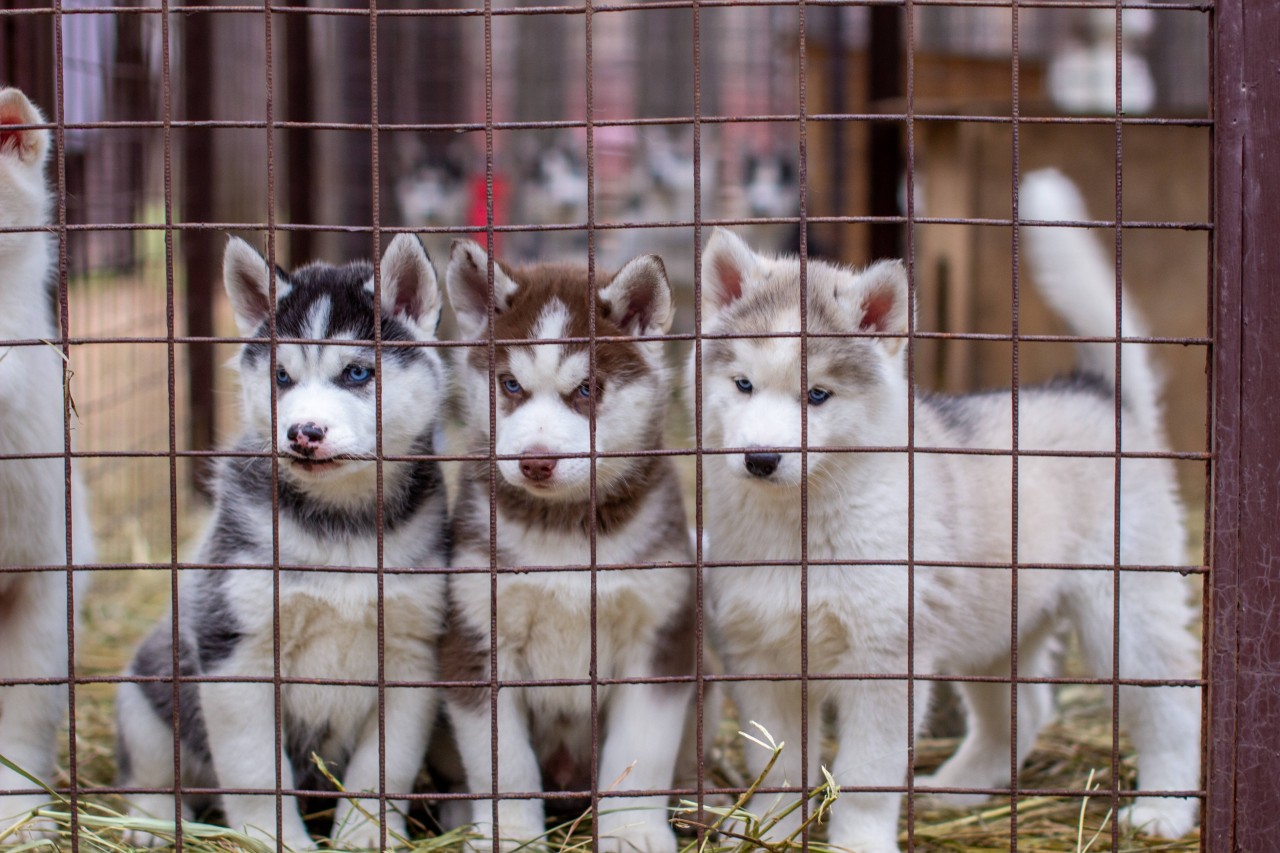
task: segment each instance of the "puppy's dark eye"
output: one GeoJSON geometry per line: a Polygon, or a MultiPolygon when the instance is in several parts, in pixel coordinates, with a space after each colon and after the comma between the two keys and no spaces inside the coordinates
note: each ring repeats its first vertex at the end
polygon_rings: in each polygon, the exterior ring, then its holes
{"type": "Polygon", "coordinates": [[[373,370],[363,365],[351,364],[344,369],[343,378],[348,384],[357,385],[367,383],[373,376],[373,370]]]}
{"type": "Polygon", "coordinates": [[[292,379],[287,370],[283,367],[279,367],[276,372],[275,379],[278,386],[283,387],[292,384],[292,379]]]}
{"type": "Polygon", "coordinates": [[[523,389],[519,382],[514,378],[510,376],[505,376],[500,379],[501,386],[506,393],[510,395],[518,395],[522,393],[523,389]]]}
{"type": "Polygon", "coordinates": [[[827,401],[832,396],[830,392],[824,389],[815,387],[809,390],[807,397],[810,405],[817,406],[821,405],[827,401]]]}
{"type": "Polygon", "coordinates": [[[735,384],[739,391],[746,394],[750,394],[753,389],[752,383],[747,378],[739,378],[735,380],[735,384]]]}

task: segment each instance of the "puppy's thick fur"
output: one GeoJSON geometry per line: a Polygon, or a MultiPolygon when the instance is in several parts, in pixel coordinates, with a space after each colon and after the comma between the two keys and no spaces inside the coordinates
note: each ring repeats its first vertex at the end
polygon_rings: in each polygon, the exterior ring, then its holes
{"type": "MultiPolygon", "coordinates": [[[[489,462],[467,464],[454,517],[455,567],[470,569],[450,576],[451,625],[443,658],[448,680],[489,681],[491,649],[496,646],[498,680],[606,679],[693,674],[692,573],[686,568],[608,569],[609,565],[690,561],[691,555],[678,479],[668,460],[658,456],[585,458],[589,452],[624,453],[660,449],[669,385],[660,342],[606,341],[606,337],[663,334],[673,318],[670,290],[661,260],[653,256],[637,257],[611,278],[589,279],[585,268],[549,264],[515,269],[494,262],[491,298],[488,256],[475,242],[456,242],[446,281],[464,335],[479,342],[489,336],[489,299],[494,300],[493,338],[520,343],[496,345],[491,386],[488,346],[471,347],[457,370],[474,448],[488,451],[491,395],[497,400],[492,436],[498,456],[496,482],[491,483],[489,462]],[[492,513],[498,567],[540,567],[529,573],[489,575],[492,513]],[[560,338],[586,339],[592,310],[599,339],[592,373],[587,342],[555,343],[560,338]],[[496,637],[489,629],[496,612],[496,637]]],[[[593,722],[590,686],[507,687],[497,691],[497,779],[492,774],[491,693],[483,687],[449,689],[447,703],[472,792],[531,792],[550,789],[590,792],[593,725],[599,725],[598,790],[670,789],[681,740],[690,716],[691,683],[598,686],[599,721],[593,722]]],[[[665,795],[603,799],[599,827],[602,850],[675,851],[675,839],[667,822],[665,795]]],[[[491,801],[477,801],[473,818],[480,832],[510,850],[544,833],[544,807],[539,799],[503,799],[495,828],[491,801]]]]}
{"type": "MultiPolygon", "coordinates": [[[[800,483],[808,480],[807,558],[820,564],[808,567],[807,601],[802,599],[799,566],[709,569],[707,576],[711,631],[729,673],[800,673],[802,607],[808,611],[808,674],[902,675],[908,671],[908,558],[914,568],[914,673],[1009,676],[1013,572],[955,566],[951,563],[1010,564],[1014,505],[1011,456],[914,453],[869,448],[1014,448],[1010,392],[948,397],[916,393],[912,411],[905,372],[908,315],[906,271],[899,262],[880,262],[860,272],[812,260],[807,267],[807,332],[873,337],[752,337],[800,330],[799,260],[759,256],[729,231],[717,231],[704,252],[702,282],[707,333],[747,336],[704,342],[701,414],[707,446],[738,451],[705,458],[706,514],[711,559],[718,561],[798,561],[801,556],[800,483]],[[801,388],[801,346],[807,346],[807,384],[801,388]],[[799,453],[804,417],[808,453],[799,453]]],[[[1017,460],[1017,563],[1174,566],[1184,563],[1182,515],[1171,464],[1163,460],[1127,458],[1121,463],[1119,553],[1115,555],[1115,345],[1084,345],[1079,374],[1018,392],[1018,451],[1095,451],[1101,458],[1023,455],[1017,460]]],[[[835,848],[863,853],[896,852],[900,795],[850,790],[905,785],[908,725],[918,727],[929,704],[930,680],[914,680],[915,720],[908,720],[906,678],[809,681],[808,780],[800,778],[801,709],[799,682],[744,681],[731,687],[741,720],[757,720],[788,745],[766,784],[816,784],[824,709],[834,711],[837,750],[830,770],[846,792],[833,809],[828,836],[835,848]]],[[[1049,646],[1064,619],[1073,626],[1093,675],[1111,676],[1115,576],[1109,571],[1024,569],[1016,573],[1019,674],[1045,674],[1049,646]]],[[[1198,670],[1185,582],[1174,572],[1124,572],[1120,579],[1119,676],[1128,679],[1196,678],[1198,670]]],[[[1139,782],[1146,790],[1187,790],[1199,787],[1199,694],[1195,688],[1126,686],[1120,689],[1121,717],[1138,750],[1139,782]]],[[[1087,233],[1068,229],[1024,228],[1038,285],[1076,335],[1114,335],[1115,279],[1087,233]]],[[[923,787],[991,787],[1010,782],[1010,687],[1002,683],[961,684],[970,732],[955,755],[923,787]]],[[[1122,356],[1123,450],[1152,451],[1165,448],[1155,380],[1144,348],[1126,344],[1122,356]]],[[[1125,814],[1130,823],[1159,835],[1180,836],[1196,824],[1198,808],[1192,799],[1139,797],[1125,814]]],[[[1075,190],[1054,172],[1027,179],[1022,215],[1042,219],[1087,219],[1068,204],[1075,190]]],[[[1020,761],[1049,714],[1043,691],[1019,691],[1017,752],[1020,761]]],[[[1126,303],[1123,334],[1139,333],[1134,309],[1126,303]]]]}
{"type": "MultiPolygon", "coordinates": [[[[245,344],[238,359],[245,423],[236,451],[279,452],[278,483],[274,488],[271,457],[224,458],[215,474],[215,510],[198,561],[230,567],[182,573],[177,634],[182,675],[271,679],[275,670],[274,629],[279,628],[279,675],[286,678],[425,682],[437,677],[437,641],[444,614],[444,578],[437,572],[387,573],[380,583],[377,573],[381,529],[382,564],[388,568],[443,567],[447,562],[446,496],[437,462],[431,460],[384,462],[380,514],[376,459],[379,424],[374,391],[381,389],[381,452],[387,456],[430,455],[448,379],[436,349],[411,344],[433,340],[442,302],[434,271],[417,238],[402,234],[390,243],[381,261],[381,362],[375,362],[373,268],[364,262],[335,267],[316,263],[276,277],[275,330],[279,338],[323,340],[323,344],[279,343],[273,375],[268,340],[245,344]],[[279,546],[278,603],[271,564],[279,546]],[[329,571],[307,567],[359,568],[366,571],[329,571]]],[[[282,725],[284,747],[278,775],[283,789],[324,786],[311,760],[313,751],[325,760],[348,792],[379,790],[379,701],[385,709],[385,790],[408,794],[422,761],[437,706],[437,691],[427,688],[284,684],[279,693],[281,720],[272,683],[202,682],[181,684],[178,697],[184,786],[276,789],[275,730],[282,725]]],[[[172,787],[174,690],[170,682],[122,684],[118,699],[120,776],[127,786],[172,787]]],[[[265,261],[243,241],[233,238],[227,246],[223,277],[243,335],[268,337],[270,271],[265,261]]],[[[345,845],[370,848],[406,835],[402,804],[388,803],[385,835],[355,807],[377,816],[377,799],[339,801],[331,837],[345,845]]],[[[274,795],[227,795],[220,800],[230,826],[260,836],[277,836],[274,795]]],[[[171,677],[175,628],[167,618],[140,647],[129,671],[135,675],[171,677]]],[[[294,850],[313,846],[294,800],[286,796],[280,838],[294,850]]],[[[171,794],[131,797],[132,811],[171,820],[176,816],[171,794]]]]}
{"type": "MultiPolygon", "coordinates": [[[[34,459],[3,458],[26,454],[62,454],[64,450],[64,362],[52,343],[4,345],[4,341],[52,341],[59,336],[51,290],[53,236],[45,231],[0,231],[0,680],[66,679],[68,669],[68,581],[66,570],[68,533],[74,537],[72,557],[77,564],[95,561],[85,491],[73,464],[71,491],[71,531],[67,528],[65,460],[57,456],[34,459]],[[51,567],[44,571],[5,572],[4,566],[51,567]]],[[[44,117],[17,88],[0,88],[0,229],[43,227],[49,223],[51,195],[43,172],[50,145],[48,129],[15,129],[13,125],[42,124],[44,117]]],[[[42,780],[50,780],[54,770],[56,730],[68,704],[65,686],[19,684],[0,687],[0,754],[42,780]]],[[[0,790],[28,790],[27,794],[0,796],[0,844],[9,828],[50,798],[20,775],[0,765],[0,790]]],[[[25,823],[21,835],[35,834],[40,823],[25,823]]]]}

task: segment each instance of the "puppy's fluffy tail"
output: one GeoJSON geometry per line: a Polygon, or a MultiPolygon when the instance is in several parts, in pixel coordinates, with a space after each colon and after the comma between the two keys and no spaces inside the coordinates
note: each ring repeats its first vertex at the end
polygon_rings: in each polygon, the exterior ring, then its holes
{"type": "MultiPolygon", "coordinates": [[[[1082,227],[1024,226],[1021,233],[1023,249],[1036,285],[1052,309],[1064,319],[1074,335],[1090,337],[1114,337],[1116,333],[1116,281],[1114,264],[1099,238],[1082,227]]],[[[1082,221],[1090,218],[1079,190],[1066,176],[1053,168],[1027,173],[1019,191],[1019,217],[1024,220],[1045,220],[1082,221]]],[[[1151,363],[1147,344],[1126,344],[1122,346],[1120,384],[1122,400],[1126,410],[1148,428],[1159,430],[1159,381],[1151,363]]],[[[1080,369],[1116,384],[1115,345],[1110,343],[1084,343],[1079,345],[1080,369]]],[[[1145,326],[1129,298],[1123,297],[1120,334],[1125,338],[1145,335],[1145,326]]]]}

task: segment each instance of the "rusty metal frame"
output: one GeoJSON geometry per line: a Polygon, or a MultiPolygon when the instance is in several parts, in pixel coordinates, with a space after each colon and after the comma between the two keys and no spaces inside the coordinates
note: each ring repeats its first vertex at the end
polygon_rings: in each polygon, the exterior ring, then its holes
{"type": "MultiPolygon", "coordinates": [[[[1020,115],[1016,89],[1012,116],[963,117],[965,121],[1011,125],[1016,143],[1018,126],[1038,123],[1104,125],[1116,129],[1116,208],[1113,216],[1080,224],[1112,228],[1120,250],[1124,229],[1175,229],[1208,232],[1213,244],[1212,328],[1205,336],[1124,338],[1133,342],[1204,347],[1213,353],[1211,449],[1205,452],[1131,453],[1101,454],[1119,464],[1121,459],[1152,456],[1209,463],[1211,483],[1211,525],[1207,534],[1211,557],[1202,566],[1123,566],[1124,571],[1178,571],[1207,576],[1205,677],[1196,680],[1154,681],[1116,677],[1100,679],[1029,677],[1015,674],[1010,678],[925,675],[914,673],[910,655],[906,673],[868,675],[857,673],[821,674],[807,672],[753,676],[708,673],[699,668],[695,675],[641,679],[605,679],[594,677],[531,682],[503,681],[501,686],[542,685],[587,685],[594,689],[617,683],[656,683],[692,681],[697,685],[698,713],[701,718],[705,688],[711,684],[753,678],[775,680],[797,679],[803,684],[830,679],[898,679],[946,682],[989,681],[1001,683],[1100,684],[1116,690],[1122,685],[1171,684],[1206,687],[1205,790],[1187,793],[1206,796],[1202,847],[1215,853],[1264,850],[1273,846],[1280,807],[1280,765],[1274,760],[1275,734],[1280,728],[1280,634],[1272,627],[1280,607],[1280,596],[1272,579],[1272,556],[1280,547],[1275,519],[1280,515],[1280,457],[1275,436],[1274,409],[1280,396],[1280,376],[1271,364],[1280,350],[1280,295],[1274,287],[1280,276],[1280,147],[1275,140],[1275,129],[1280,126],[1280,77],[1272,72],[1276,32],[1280,32],[1280,6],[1264,0],[1216,0],[1212,2],[1119,2],[1104,0],[1012,0],[1013,13],[1025,8],[1078,8],[1115,9],[1193,10],[1210,14],[1214,49],[1212,114],[1209,119],[1134,118],[1121,116],[1064,118],[1020,115]],[[1213,139],[1213,213],[1208,221],[1125,220],[1121,203],[1121,129],[1136,124],[1211,128],[1213,139]]],[[[70,467],[72,458],[115,456],[132,459],[167,458],[170,468],[171,552],[167,567],[173,578],[173,598],[177,612],[177,572],[201,565],[177,559],[178,461],[184,459],[208,460],[245,454],[179,448],[176,407],[176,346],[193,344],[234,343],[243,339],[214,337],[209,326],[178,333],[175,297],[175,235],[243,228],[267,228],[269,257],[274,260],[276,239],[280,234],[305,238],[319,231],[369,232],[376,247],[391,234],[407,231],[469,233],[473,227],[407,229],[383,226],[378,220],[377,181],[372,189],[374,218],[369,227],[332,226],[274,222],[274,211],[264,223],[213,222],[204,216],[177,217],[174,209],[173,130],[211,130],[224,128],[261,129],[270,141],[276,129],[298,134],[308,130],[368,131],[372,137],[375,174],[378,168],[379,131],[419,132],[435,129],[484,133],[488,184],[486,235],[491,259],[495,235],[515,231],[551,231],[585,228],[590,236],[589,264],[595,265],[594,234],[608,229],[689,226],[699,246],[708,226],[753,223],[866,223],[883,226],[939,224],[1010,228],[1018,222],[1016,211],[1010,219],[918,216],[911,210],[911,192],[906,215],[809,215],[803,196],[798,217],[746,220],[703,216],[699,196],[692,220],[660,223],[598,222],[593,201],[588,209],[587,222],[553,226],[499,225],[495,223],[493,189],[495,130],[584,128],[589,156],[593,149],[596,129],[624,125],[693,124],[696,136],[707,126],[738,122],[771,122],[795,124],[801,129],[801,175],[805,169],[806,125],[857,121],[902,124],[908,141],[916,123],[955,121],[957,116],[917,113],[913,105],[911,56],[906,63],[907,105],[903,112],[810,114],[806,110],[803,58],[801,66],[801,108],[797,113],[756,116],[703,115],[700,80],[694,79],[695,105],[692,116],[669,119],[602,120],[592,118],[591,25],[593,15],[652,9],[692,9],[697,33],[702,10],[731,6],[788,7],[799,9],[803,45],[805,9],[831,4],[788,0],[666,0],[588,5],[576,8],[549,5],[496,10],[490,0],[480,9],[417,10],[365,8],[313,8],[296,5],[210,6],[171,8],[167,0],[158,6],[63,10],[60,2],[53,0],[53,8],[2,9],[4,22],[54,20],[54,55],[61,57],[60,23],[64,16],[104,13],[158,14],[167,39],[171,18],[180,13],[186,21],[213,14],[262,13],[269,55],[274,17],[283,14],[286,28],[312,14],[367,18],[370,23],[370,47],[373,57],[374,112],[369,123],[281,121],[269,110],[264,121],[174,120],[172,106],[175,84],[168,49],[163,54],[162,87],[165,107],[161,121],[78,123],[62,121],[61,96],[51,108],[51,129],[59,140],[67,130],[118,127],[147,129],[163,135],[165,222],[157,225],[68,224],[66,220],[65,161],[57,157],[52,178],[59,190],[54,229],[64,238],[58,260],[62,317],[60,344],[63,348],[86,343],[162,343],[168,348],[168,451],[93,453],[71,451],[69,425],[63,453],[48,455],[66,460],[68,506],[70,499],[70,467]],[[377,20],[401,16],[481,18],[485,26],[486,78],[486,120],[451,124],[380,124],[377,113],[377,20]],[[91,230],[162,231],[166,245],[168,335],[73,338],[68,321],[66,234],[91,230]],[[540,14],[581,16],[587,29],[587,116],[585,121],[503,122],[494,121],[493,96],[492,28],[495,17],[540,14]]],[[[597,451],[593,420],[591,451],[582,455],[594,462],[612,455],[694,455],[697,468],[698,524],[701,529],[702,458],[735,450],[702,448],[701,417],[695,417],[696,440],[694,449],[615,454],[597,451]]],[[[997,341],[1021,342],[1089,340],[1070,336],[1020,334],[1017,328],[1009,335],[912,331],[912,340],[943,339],[997,341]]],[[[295,683],[352,684],[385,688],[409,683],[388,681],[380,663],[376,678],[365,681],[289,678],[280,673],[277,636],[276,672],[270,679],[231,679],[246,682],[264,681],[275,686],[278,722],[282,686],[295,683]]],[[[173,683],[176,722],[179,679],[74,675],[65,682],[69,687],[73,745],[75,740],[75,688],[80,685],[152,680],[173,683]]],[[[108,563],[74,567],[67,566],[5,566],[4,572],[61,571],[71,574],[106,569],[154,570],[156,564],[108,563]]],[[[851,0],[846,5],[876,5],[878,11],[900,6],[905,10],[907,32],[912,31],[912,10],[919,7],[955,5],[954,0],[894,0],[888,3],[851,0]]],[[[520,567],[520,571],[587,571],[594,580],[599,572],[643,568],[647,565],[598,565],[595,556],[593,525],[592,561],[587,566],[520,567]]],[[[1016,448],[1011,451],[983,451],[913,446],[898,448],[913,456],[920,453],[972,453],[1012,456],[1016,459],[1042,454],[1016,448]]],[[[702,580],[705,568],[737,565],[705,559],[700,539],[693,564],[698,576],[698,646],[702,645],[702,580]]],[[[1011,788],[979,789],[995,795],[1081,795],[1080,790],[1027,787],[1016,783],[1011,788]]],[[[708,785],[700,749],[697,788],[672,791],[702,801],[708,794],[737,792],[708,785]]],[[[500,458],[491,444],[487,455],[443,454],[429,458],[453,461],[478,460],[491,462],[491,472],[500,458]]],[[[688,341],[699,354],[703,343],[717,336],[698,333],[665,336],[671,340],[688,341]]],[[[495,589],[498,575],[514,569],[499,563],[495,546],[490,567],[474,570],[492,575],[495,589]]],[[[484,346],[492,349],[507,342],[491,338],[476,345],[450,341],[427,345],[449,347],[484,346]]],[[[380,578],[403,571],[382,566],[380,539],[378,566],[353,570],[375,573],[380,578]]],[[[795,564],[805,579],[808,568],[829,563],[803,555],[795,564]]],[[[476,794],[410,795],[409,799],[475,799],[476,794]]],[[[491,689],[495,702],[498,685],[495,665],[491,679],[467,684],[491,689]]],[[[1117,563],[1071,568],[1121,574],[1117,563]]],[[[275,155],[272,150],[267,193],[275,200],[275,155]]],[[[1015,561],[1017,572],[1062,568],[1015,561]]],[[[590,793],[594,807],[599,807],[600,789],[594,767],[590,793]]],[[[909,571],[932,563],[909,557],[900,563],[909,571]]],[[[589,337],[571,342],[588,342],[593,359],[598,338],[593,325],[589,337]]],[[[379,446],[377,463],[423,458],[383,455],[379,446]]],[[[1008,564],[948,563],[1007,571],[1008,564]]],[[[75,783],[67,791],[73,803],[87,791],[75,783]]],[[[1113,800],[1132,793],[1114,784],[1108,792],[1113,800]]],[[[700,45],[695,35],[695,79],[700,72],[700,45]]],[[[494,715],[493,761],[496,774],[498,734],[494,715]]],[[[238,567],[276,570],[278,582],[279,554],[271,565],[238,567]]],[[[401,344],[375,340],[376,353],[401,344]]],[[[430,681],[417,686],[458,686],[460,682],[430,681]]],[[[272,65],[268,61],[265,87],[273,91],[272,65]]],[[[180,787],[174,797],[208,792],[180,787]]],[[[910,774],[904,786],[890,790],[914,791],[914,780],[910,774]]],[[[228,678],[185,677],[181,681],[219,681],[228,678]]],[[[5,341],[6,345],[41,345],[39,341],[5,341]]],[[[532,796],[534,792],[503,792],[502,797],[532,796]]],[[[598,722],[593,732],[593,751],[599,751],[598,722]]],[[[385,754],[385,721],[380,721],[380,741],[385,754]]],[[[1010,6],[999,0],[966,5],[1010,6]]],[[[75,648],[74,625],[68,622],[71,650],[75,648]]],[[[594,181],[594,163],[588,156],[589,183],[594,181]]],[[[92,793],[112,793],[121,789],[95,787],[92,793]]],[[[572,794],[536,793],[549,800],[572,794]]],[[[913,143],[907,141],[908,163],[913,163],[913,143]]],[[[353,571],[331,567],[306,567],[321,571],[353,571]]],[[[282,790],[278,774],[276,794],[305,793],[282,790]]],[[[1016,360],[1012,366],[1014,389],[1018,388],[1016,360]]],[[[802,454],[821,449],[802,443],[802,454]]],[[[1048,455],[1099,455],[1066,451],[1048,455]]],[[[700,162],[701,146],[695,142],[695,162],[700,162]]],[[[908,796],[905,809],[909,815],[914,801],[908,796]]],[[[383,809],[390,794],[378,795],[383,809]]],[[[292,342],[273,333],[275,343],[292,342]]],[[[77,753],[71,750],[73,779],[77,753]]],[[[1122,262],[1122,252],[1117,251],[1117,273],[1122,262]]],[[[871,452],[885,448],[862,448],[859,452],[871,452]]],[[[497,402],[490,398],[490,416],[497,402]]],[[[1017,56],[1015,27],[1015,86],[1017,56]]],[[[1016,838],[1016,809],[1012,818],[1016,838]]],[[[383,511],[379,492],[378,512],[383,511]]]]}

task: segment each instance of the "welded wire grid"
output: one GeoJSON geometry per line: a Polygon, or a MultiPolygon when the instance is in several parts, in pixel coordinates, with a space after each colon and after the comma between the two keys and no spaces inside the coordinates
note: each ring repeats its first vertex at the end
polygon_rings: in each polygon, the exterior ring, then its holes
{"type": "MultiPolygon", "coordinates": [[[[278,484],[280,456],[213,449],[235,422],[228,383],[208,366],[247,340],[226,334],[226,308],[213,306],[222,232],[252,231],[269,263],[379,256],[394,233],[478,237],[493,264],[518,237],[532,239],[531,258],[565,235],[593,276],[617,261],[605,250],[624,236],[676,229],[691,261],[681,305],[694,319],[661,338],[694,356],[691,445],[670,433],[663,447],[626,455],[599,451],[594,417],[588,454],[592,472],[591,506],[596,504],[595,465],[610,456],[673,457],[688,467],[695,538],[697,665],[692,675],[604,679],[597,675],[596,581],[601,571],[653,569],[652,564],[599,565],[595,512],[590,513],[591,559],[577,566],[506,566],[497,549],[497,455],[494,429],[486,452],[397,457],[377,446],[379,538],[374,567],[281,566],[278,492],[273,497],[273,561],[253,568],[273,571],[276,636],[273,675],[243,681],[274,686],[277,757],[284,741],[282,690],[293,683],[374,687],[379,693],[380,770],[395,734],[386,730],[382,699],[388,686],[488,688],[495,788],[499,763],[498,690],[531,686],[587,686],[592,697],[590,790],[578,792],[502,791],[492,799],[496,831],[499,798],[589,796],[594,819],[609,779],[599,779],[600,688],[627,683],[695,683],[697,724],[697,786],[662,792],[699,803],[744,789],[712,779],[702,730],[711,685],[746,680],[796,680],[802,685],[802,777],[809,780],[809,684],[833,680],[906,680],[908,720],[914,716],[916,682],[1009,684],[1013,743],[1017,741],[1017,684],[1094,685],[1112,694],[1107,796],[1114,814],[1125,797],[1118,705],[1121,685],[1205,686],[1206,682],[1127,679],[1119,669],[1119,588],[1124,571],[1171,571],[1208,576],[1207,552],[1198,565],[1127,566],[1120,561],[1120,467],[1122,459],[1165,458],[1209,472],[1211,437],[1161,453],[1120,451],[1120,388],[1116,393],[1115,537],[1113,562],[1063,566],[1020,561],[1014,534],[1012,564],[918,560],[909,536],[905,561],[811,559],[804,536],[798,561],[750,561],[750,565],[794,566],[804,602],[812,569],[825,566],[899,565],[913,590],[916,568],[942,566],[1013,571],[1010,676],[918,672],[914,663],[914,596],[909,596],[905,673],[815,673],[802,639],[799,672],[761,675],[717,671],[705,660],[705,572],[744,564],[716,559],[703,545],[706,457],[745,451],[704,446],[701,365],[705,341],[698,256],[712,226],[794,228],[803,281],[815,237],[830,257],[869,261],[861,240],[870,233],[896,235],[911,280],[907,361],[911,401],[921,392],[924,348],[998,346],[1013,398],[1013,445],[1007,450],[916,446],[912,424],[905,448],[812,447],[803,421],[799,454],[806,472],[809,452],[901,452],[907,455],[913,531],[918,453],[1009,456],[1016,535],[1020,459],[1032,456],[1098,457],[1090,451],[1027,451],[1018,446],[1018,402],[1028,348],[1083,341],[1139,343],[1162,351],[1181,346],[1207,365],[1211,331],[1123,338],[1117,292],[1115,337],[1089,338],[1026,329],[1019,262],[1017,187],[1025,170],[1023,136],[1069,126],[1111,133],[1113,158],[1091,164],[1112,174],[1114,209],[1106,218],[1070,223],[1113,233],[1116,277],[1129,276],[1125,246],[1146,232],[1212,236],[1211,185],[1203,185],[1204,215],[1188,218],[1129,213],[1135,178],[1125,183],[1127,133],[1212,129],[1207,80],[1180,81],[1150,115],[1063,114],[1022,90],[1027,65],[1041,65],[1080,14],[1102,12],[1114,17],[1115,69],[1123,68],[1125,11],[1148,10],[1157,21],[1197,19],[1184,43],[1208,53],[1210,6],[1201,3],[995,2],[809,3],[786,0],[687,0],[559,6],[484,2],[482,7],[171,5],[149,5],[4,7],[0,21],[10,31],[48,36],[52,56],[32,55],[29,80],[54,76],[42,104],[50,119],[62,348],[77,371],[63,420],[69,507],[72,459],[83,460],[101,544],[99,564],[74,567],[118,594],[160,569],[169,591],[138,609],[173,609],[174,670],[178,669],[179,572],[202,566],[187,559],[186,544],[200,527],[202,480],[212,459],[266,455],[278,484]],[[480,682],[389,681],[382,654],[382,585],[387,574],[428,571],[384,566],[382,464],[423,459],[489,463],[490,565],[455,570],[490,575],[492,619],[497,623],[499,576],[515,572],[586,572],[591,586],[591,667],[577,679],[499,681],[497,638],[488,645],[489,676],[480,682]],[[378,577],[378,671],[359,681],[288,676],[281,663],[280,572],[285,569],[374,573],[378,577]],[[1112,678],[1026,676],[1018,672],[1018,573],[1062,568],[1113,573],[1116,605],[1112,678]],[[1008,235],[1011,285],[1007,332],[917,319],[927,308],[918,240],[956,228],[1008,235]],[[921,214],[918,179],[936,132],[973,134],[980,145],[1009,144],[1008,213],[921,214]],[[544,140],[566,134],[580,150],[586,191],[580,218],[542,222],[518,207],[518,173],[506,161],[522,134],[544,140]],[[688,210],[628,208],[614,159],[633,133],[687,132],[693,179],[688,210]],[[429,164],[462,138],[480,199],[442,221],[410,222],[390,199],[407,173],[415,138],[425,139],[429,164]],[[684,37],[680,109],[647,103],[644,84],[629,94],[610,58],[626,44],[618,18],[636,25],[659,14],[684,37]],[[704,187],[709,174],[732,188],[746,149],[786,151],[797,173],[794,210],[770,215],[732,206],[704,187]],[[830,140],[871,127],[893,131],[903,186],[897,209],[869,206],[849,192],[850,150],[830,140]],[[930,50],[944,58],[985,56],[1008,68],[1008,111],[979,97],[921,95],[922,56],[930,50]],[[405,65],[405,26],[437,48],[458,39],[466,94],[406,104],[387,95],[412,86],[412,73],[439,74],[405,65]],[[565,46],[560,69],[512,93],[511,45],[521,27],[551,26],[565,46]],[[852,55],[902,68],[901,87],[871,102],[842,94],[852,55]],[[546,114],[525,104],[538,85],[560,87],[546,114]],[[760,47],[737,69],[726,56],[736,38],[760,47]],[[857,34],[887,23],[898,44],[887,47],[857,34]],[[223,198],[217,185],[236,170],[239,197],[223,198]],[[759,98],[741,80],[765,82],[759,98]]],[[[59,789],[70,799],[69,839],[80,842],[79,807],[85,796],[171,792],[178,805],[195,794],[250,794],[249,790],[125,790],[110,782],[108,749],[80,730],[105,715],[86,708],[85,696],[105,701],[121,677],[69,615],[83,606],[94,639],[136,637],[146,626],[109,624],[90,594],[68,603],[70,747],[59,789]]],[[[1009,788],[963,789],[1009,799],[1009,843],[1019,846],[1019,800],[1030,796],[1089,797],[1100,792],[1020,781],[1012,744],[1009,788]]],[[[492,302],[488,338],[476,344],[383,342],[377,321],[372,345],[378,370],[388,348],[400,346],[486,347],[489,358],[489,418],[497,423],[496,350],[519,342],[494,340],[492,302]]],[[[916,846],[916,736],[908,726],[909,773],[903,785],[906,847],[916,846]]],[[[486,793],[384,791],[378,809],[384,818],[388,800],[491,799],[486,793]]],[[[156,677],[173,688],[175,778],[181,778],[179,680],[156,677]]],[[[277,831],[283,826],[283,795],[323,795],[285,787],[276,761],[277,831]]],[[[598,339],[593,313],[587,338],[545,342],[587,344],[594,377],[598,339]]],[[[270,315],[271,373],[280,343],[324,343],[280,337],[270,315]]],[[[71,553],[65,565],[4,567],[1,571],[62,571],[73,575],[71,553]]],[[[637,42],[626,62],[643,69],[647,44],[637,42]]],[[[811,499],[804,479],[798,493],[803,528],[811,499]]],[[[802,286],[799,338],[818,337],[808,331],[802,286]]],[[[1169,419],[1201,413],[1175,401],[1169,419]]],[[[1143,793],[1204,797],[1200,790],[1143,793]]],[[[1121,830],[1110,822],[1110,844],[1117,850],[1121,830]]],[[[1115,99],[1124,93],[1123,73],[1115,72],[1115,99]]],[[[801,356],[801,400],[809,370],[801,356]]]]}

